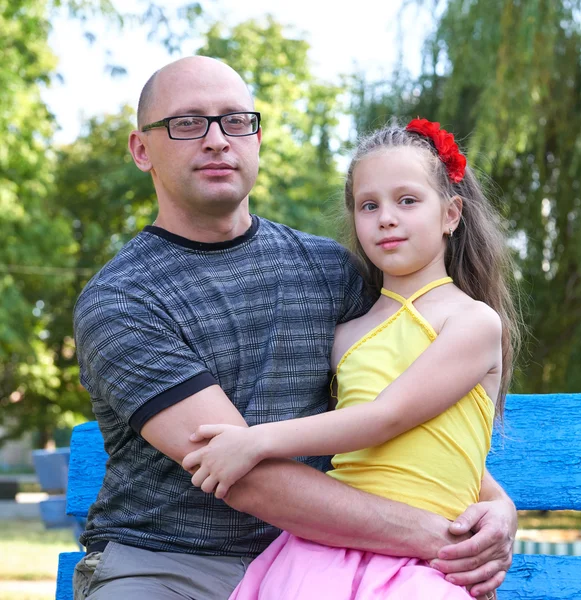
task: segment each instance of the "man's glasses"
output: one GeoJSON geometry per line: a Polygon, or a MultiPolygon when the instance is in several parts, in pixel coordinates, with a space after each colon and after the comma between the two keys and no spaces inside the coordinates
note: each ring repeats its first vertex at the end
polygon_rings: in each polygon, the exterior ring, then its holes
{"type": "Polygon", "coordinates": [[[145,132],[155,128],[166,127],[170,139],[183,140],[189,140],[202,138],[206,136],[212,123],[217,122],[223,134],[227,136],[240,137],[256,134],[259,130],[261,117],[259,112],[234,112],[216,116],[210,116],[192,115],[169,117],[142,127],[141,131],[145,132]]]}

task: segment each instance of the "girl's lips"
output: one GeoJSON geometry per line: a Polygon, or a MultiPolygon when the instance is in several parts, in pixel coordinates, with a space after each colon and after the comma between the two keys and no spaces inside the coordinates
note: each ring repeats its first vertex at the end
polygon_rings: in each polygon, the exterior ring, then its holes
{"type": "Polygon", "coordinates": [[[393,249],[397,247],[407,240],[400,238],[394,238],[392,239],[387,239],[380,242],[378,244],[381,248],[386,249],[393,249]]]}

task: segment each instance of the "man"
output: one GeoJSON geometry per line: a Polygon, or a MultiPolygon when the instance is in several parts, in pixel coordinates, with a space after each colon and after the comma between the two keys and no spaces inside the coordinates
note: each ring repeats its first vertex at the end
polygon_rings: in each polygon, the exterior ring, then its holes
{"type": "Polygon", "coordinates": [[[364,312],[370,305],[349,254],[337,243],[298,232],[249,214],[248,197],[257,175],[261,128],[249,91],[239,75],[223,63],[206,57],[189,57],[162,68],[145,85],[138,107],[138,130],[131,133],[128,145],[138,169],[151,173],[159,204],[157,221],[134,238],[85,288],[75,308],[75,332],[82,382],[89,391],[110,458],[101,491],[89,515],[87,529],[81,538],[88,552],[75,571],[75,599],[173,599],[220,600],[228,598],[249,563],[279,532],[267,523],[324,544],[359,548],[387,554],[443,559],[433,566],[454,574],[457,584],[474,586],[474,594],[484,594],[499,586],[509,565],[516,520],[514,506],[488,474],[483,481],[481,499],[451,526],[442,517],[352,489],[325,475],[323,459],[264,461],[232,488],[224,503],[194,487],[180,464],[186,453],[200,446],[187,440],[197,426],[207,423],[248,424],[303,416],[327,410],[329,359],[335,325],[364,312]]]}

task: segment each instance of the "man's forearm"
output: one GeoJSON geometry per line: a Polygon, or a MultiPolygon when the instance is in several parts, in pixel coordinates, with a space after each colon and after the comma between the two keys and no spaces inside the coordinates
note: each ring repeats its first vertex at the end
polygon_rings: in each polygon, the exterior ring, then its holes
{"type": "Polygon", "coordinates": [[[505,500],[512,504],[512,501],[503,489],[493,478],[487,470],[485,470],[482,480],[479,501],[484,501],[505,500]]]}
{"type": "Polygon", "coordinates": [[[290,460],[274,459],[262,462],[231,488],[225,500],[234,509],[251,514],[297,536],[330,546],[346,547],[399,556],[407,556],[428,559],[434,558],[441,547],[459,540],[448,533],[449,522],[444,517],[366,493],[346,485],[312,468],[290,460]]]}

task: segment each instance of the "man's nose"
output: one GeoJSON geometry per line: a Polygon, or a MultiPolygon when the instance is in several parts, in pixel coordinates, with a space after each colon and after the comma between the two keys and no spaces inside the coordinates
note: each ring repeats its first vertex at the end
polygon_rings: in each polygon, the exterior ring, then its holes
{"type": "Polygon", "coordinates": [[[205,149],[217,152],[226,150],[229,146],[228,136],[225,136],[217,122],[211,123],[208,131],[204,139],[204,147],[205,149]]]}

